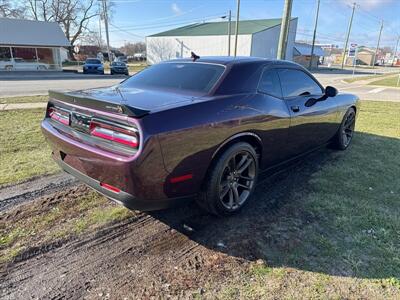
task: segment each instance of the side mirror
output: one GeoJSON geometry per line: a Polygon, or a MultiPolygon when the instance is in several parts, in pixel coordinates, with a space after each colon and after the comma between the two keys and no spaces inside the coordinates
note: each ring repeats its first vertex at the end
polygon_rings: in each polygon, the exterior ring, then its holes
{"type": "Polygon", "coordinates": [[[325,96],[328,97],[334,97],[338,94],[338,90],[334,87],[330,86],[327,86],[325,89],[325,96]]]}

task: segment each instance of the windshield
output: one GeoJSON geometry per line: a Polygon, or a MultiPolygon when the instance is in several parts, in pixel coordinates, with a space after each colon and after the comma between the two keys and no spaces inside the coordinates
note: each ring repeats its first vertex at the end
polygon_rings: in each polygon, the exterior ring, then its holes
{"type": "Polygon", "coordinates": [[[208,93],[220,77],[224,71],[224,66],[212,64],[197,63],[193,63],[163,63],[152,66],[135,75],[122,83],[123,87],[145,88],[149,88],[164,89],[162,88],[186,91],[203,92],[208,93]]]}
{"type": "Polygon", "coordinates": [[[85,63],[88,64],[101,64],[101,61],[97,59],[87,59],[85,63]]]}
{"type": "Polygon", "coordinates": [[[114,62],[113,61],[112,66],[125,66],[125,63],[121,62],[114,62]]]}

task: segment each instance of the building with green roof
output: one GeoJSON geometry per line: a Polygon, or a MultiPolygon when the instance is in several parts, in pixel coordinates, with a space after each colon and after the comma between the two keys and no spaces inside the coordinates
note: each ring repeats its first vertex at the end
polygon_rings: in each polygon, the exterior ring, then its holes
{"type": "MultiPolygon", "coordinates": [[[[185,57],[189,57],[192,51],[200,56],[223,56],[228,55],[228,31],[229,22],[205,22],[203,23],[197,23],[154,34],[146,37],[147,55],[147,59],[149,63],[155,63],[166,60],[185,57]]],[[[260,19],[256,20],[247,20],[239,21],[237,56],[254,56],[275,59],[277,54],[278,44],[280,32],[281,19],[260,19]]],[[[297,27],[297,18],[292,18],[290,23],[287,46],[286,59],[292,60],[297,27]]],[[[231,22],[230,55],[234,53],[235,36],[236,22],[231,22]]]]}

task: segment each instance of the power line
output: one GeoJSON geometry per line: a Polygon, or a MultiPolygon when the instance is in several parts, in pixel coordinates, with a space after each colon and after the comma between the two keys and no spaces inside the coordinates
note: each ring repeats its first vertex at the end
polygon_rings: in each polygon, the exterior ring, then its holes
{"type": "Polygon", "coordinates": [[[137,30],[148,29],[166,27],[171,26],[188,24],[189,25],[194,23],[198,21],[204,21],[213,19],[221,16],[224,13],[220,13],[222,14],[207,16],[199,18],[193,18],[189,20],[184,20],[177,22],[161,22],[149,23],[145,26],[137,25],[125,26],[121,26],[119,27],[128,30],[128,29],[137,30]]]}

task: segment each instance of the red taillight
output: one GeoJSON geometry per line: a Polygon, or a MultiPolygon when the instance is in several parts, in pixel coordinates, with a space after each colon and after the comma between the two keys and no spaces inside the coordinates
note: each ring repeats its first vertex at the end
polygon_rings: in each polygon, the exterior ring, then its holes
{"type": "Polygon", "coordinates": [[[118,188],[108,184],[104,183],[100,183],[100,187],[101,186],[106,189],[116,193],[119,193],[121,190],[118,188]]]}
{"type": "Polygon", "coordinates": [[[69,115],[69,113],[63,111],[55,108],[54,107],[50,107],[48,110],[48,114],[51,119],[61,123],[65,125],[69,125],[70,120],[69,115]]]}
{"type": "Polygon", "coordinates": [[[138,136],[135,131],[123,128],[109,124],[93,120],[90,123],[90,131],[91,135],[107,140],[125,145],[133,148],[137,148],[139,144],[138,136]]]}

